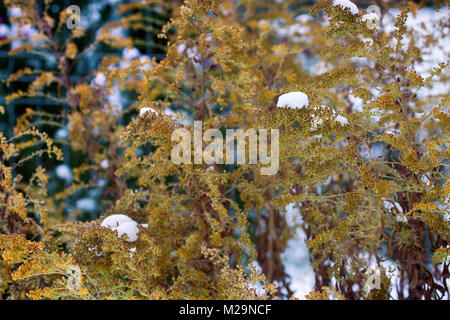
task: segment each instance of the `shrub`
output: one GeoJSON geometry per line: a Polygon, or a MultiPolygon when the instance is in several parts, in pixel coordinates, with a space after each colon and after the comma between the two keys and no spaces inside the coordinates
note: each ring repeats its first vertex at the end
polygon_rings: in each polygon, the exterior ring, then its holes
{"type": "Polygon", "coordinates": [[[78,39],[86,36],[82,29],[74,29],[64,38],[66,13],[55,19],[32,1],[7,1],[7,6],[22,8],[18,24],[29,23],[38,32],[9,53],[28,51],[56,60],[49,70],[23,69],[9,75],[8,84],[28,73],[38,75],[26,91],[13,92],[5,98],[8,103],[23,96],[52,99],[67,107],[50,113],[29,108],[17,121],[12,138],[1,137],[2,161],[0,165],[0,259],[2,296],[7,298],[124,299],[265,299],[293,296],[281,256],[298,227],[305,231],[315,273],[315,287],[322,292],[311,292],[308,299],[389,299],[395,291],[398,299],[442,299],[449,295],[445,280],[448,276],[448,92],[435,91],[447,80],[448,61],[431,67],[425,63],[429,52],[449,23],[446,16],[430,35],[406,24],[416,6],[401,7],[390,29],[368,23],[362,12],[330,1],[319,1],[310,8],[311,19],[298,11],[307,9],[293,2],[188,0],[166,4],[155,1],[122,4],[119,9],[121,24],[133,30],[149,27],[143,12],[158,5],[172,17],[160,30],[159,38],[167,43],[165,59],[148,61],[134,59],[120,69],[117,55],[104,56],[97,71],[73,83],[70,72],[82,55],[103,43],[113,48],[131,48],[139,39],[117,37],[107,31],[120,25],[117,21],[104,26],[90,46],[80,49],[78,39]],[[262,175],[257,165],[175,164],[171,158],[173,131],[182,128],[193,133],[192,120],[201,121],[204,128],[280,129],[280,167],[277,175],[262,175]],[[68,121],[70,149],[81,154],[71,186],[56,195],[47,195],[45,170],[39,166],[28,179],[13,174],[15,167],[35,156],[47,155],[61,160],[62,153],[47,134],[32,128],[41,121],[58,127],[68,121]],[[99,219],[77,222],[75,210],[67,218],[64,200],[80,190],[98,188],[99,179],[108,182],[101,195],[104,212],[99,219]],[[117,88],[136,94],[135,102],[123,111],[107,99],[117,88]],[[303,220],[299,227],[287,224],[285,206],[295,204],[303,220]],[[318,59],[321,73],[309,71],[298,57],[318,59]],[[376,288],[366,286],[375,267],[380,283],[376,288]],[[45,149],[29,151],[38,143],[45,143],[45,149]],[[281,94],[298,92],[279,98],[281,94]]]}

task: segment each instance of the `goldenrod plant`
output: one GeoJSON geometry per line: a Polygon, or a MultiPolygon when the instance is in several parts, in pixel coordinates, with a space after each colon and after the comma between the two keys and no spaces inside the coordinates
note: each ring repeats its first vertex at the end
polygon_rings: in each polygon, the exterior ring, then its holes
{"type": "Polygon", "coordinates": [[[0,297],[4,299],[276,299],[283,298],[330,299],[449,299],[449,229],[448,134],[449,130],[448,49],[449,8],[442,2],[426,3],[378,1],[368,9],[348,0],[313,1],[215,0],[162,1],[152,0],[119,3],[113,20],[97,27],[95,36],[85,30],[85,17],[72,7],[55,14],[50,0],[44,2],[5,0],[11,24],[22,30],[0,41],[0,45],[9,47],[11,57],[26,52],[48,60],[42,69],[31,65],[11,73],[4,84],[10,90],[1,113],[14,113],[13,102],[24,98],[53,100],[54,108],[28,108],[16,118],[13,131],[0,134],[0,297]],[[315,285],[302,298],[297,295],[282,254],[300,231],[304,233],[315,285]],[[48,173],[68,155],[77,155],[70,167],[73,176],[62,189],[52,191],[48,173]],[[95,214],[87,215],[68,202],[88,192],[97,194],[95,214]],[[75,71],[100,48],[105,51],[95,69],[75,78],[75,71]],[[17,81],[25,76],[35,76],[26,89],[17,89],[17,81]],[[136,48],[158,50],[162,56],[143,57],[136,48]],[[48,136],[56,129],[67,129],[67,136],[48,136]],[[433,24],[419,19],[421,15],[433,13],[433,24]],[[110,98],[127,95],[126,105],[110,98]],[[230,129],[238,129],[228,145],[230,129]],[[301,221],[291,224],[292,211],[301,221]],[[150,40],[141,34],[155,34],[150,40]]]}

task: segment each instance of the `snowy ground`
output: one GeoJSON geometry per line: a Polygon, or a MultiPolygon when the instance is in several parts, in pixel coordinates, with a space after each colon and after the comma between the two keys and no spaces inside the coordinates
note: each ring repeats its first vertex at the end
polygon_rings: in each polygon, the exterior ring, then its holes
{"type": "MultiPolygon", "coordinates": [[[[304,299],[306,294],[307,294],[314,289],[314,273],[309,260],[309,252],[306,246],[305,241],[306,237],[304,232],[299,227],[297,230],[296,237],[288,242],[288,247],[282,255],[283,262],[285,263],[287,275],[288,273],[291,278],[291,288],[294,292],[294,296],[300,299],[304,299]]],[[[290,226],[302,222],[298,208],[294,208],[295,205],[291,204],[286,207],[286,219],[290,226]]]]}

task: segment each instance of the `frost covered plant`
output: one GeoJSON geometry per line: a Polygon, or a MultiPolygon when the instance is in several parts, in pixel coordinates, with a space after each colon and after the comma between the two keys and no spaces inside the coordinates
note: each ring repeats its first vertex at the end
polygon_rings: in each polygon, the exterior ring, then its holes
{"type": "MultiPolygon", "coordinates": [[[[286,127],[286,142],[280,153],[293,163],[295,175],[287,174],[283,184],[283,195],[274,202],[281,206],[296,201],[300,208],[316,273],[316,288],[334,284],[345,298],[385,298],[440,299],[448,297],[448,261],[441,258],[448,245],[448,171],[446,164],[448,157],[448,90],[436,95],[430,90],[439,79],[445,83],[448,66],[448,55],[424,72],[419,73],[417,66],[425,57],[421,56],[421,49],[416,46],[420,38],[406,23],[413,17],[408,8],[402,8],[397,14],[394,28],[390,30],[369,28],[349,1],[319,1],[311,11],[316,15],[324,10],[331,20],[327,28],[327,46],[320,52],[327,61],[338,60],[334,67],[298,85],[311,99],[306,109],[290,111],[289,116],[277,112],[274,123],[286,127]],[[374,266],[381,270],[381,286],[367,292],[363,290],[365,282],[364,271],[374,266]],[[304,138],[320,134],[320,142],[304,138]],[[333,118],[343,126],[337,126],[328,120],[333,118]],[[324,103],[335,110],[318,107],[324,103]]],[[[448,25],[448,17],[439,23],[448,25]]]]}
{"type": "MultiPolygon", "coordinates": [[[[54,98],[67,106],[63,114],[44,113],[30,108],[17,122],[15,132],[18,137],[25,133],[42,138],[50,155],[62,156],[46,136],[30,128],[38,115],[54,124],[68,120],[71,148],[83,154],[82,163],[73,170],[73,185],[56,197],[46,195],[44,186],[48,179],[39,169],[34,188],[23,188],[18,178],[13,180],[7,159],[33,143],[1,137],[1,151],[6,155],[1,168],[0,212],[13,219],[1,221],[0,251],[1,295],[8,298],[119,299],[263,299],[295,296],[281,255],[299,227],[305,232],[316,284],[308,299],[448,299],[448,201],[450,186],[448,180],[448,91],[442,92],[442,85],[448,82],[448,53],[435,65],[428,65],[428,48],[440,43],[436,36],[448,28],[448,16],[435,26],[436,34],[422,33],[408,24],[420,10],[413,5],[389,12],[384,8],[379,28],[370,28],[367,15],[350,0],[318,1],[309,13],[298,14],[298,1],[172,1],[161,6],[171,14],[171,19],[159,28],[160,38],[167,42],[165,58],[142,62],[131,38],[118,36],[114,30],[121,24],[134,30],[147,27],[148,20],[138,14],[124,15],[161,2],[150,0],[121,5],[122,21],[103,27],[94,41],[120,48],[120,54],[105,57],[97,70],[77,83],[68,81],[68,69],[82,52],[75,41],[84,31],[71,31],[69,38],[53,37],[63,19],[55,20],[36,9],[32,0],[19,10],[38,34],[20,39],[21,47],[12,50],[11,55],[24,49],[57,58],[52,71],[25,69],[10,75],[10,82],[25,74],[39,73],[27,91],[11,93],[8,102],[23,96],[54,98]],[[193,120],[202,121],[203,129],[280,129],[280,170],[276,176],[262,176],[257,165],[175,164],[171,159],[172,133],[179,128],[193,133],[193,120]],[[56,201],[97,184],[101,177],[111,186],[103,196],[109,200],[100,218],[83,222],[63,216],[56,201]],[[125,111],[113,106],[108,97],[121,89],[136,92],[135,101],[125,111]],[[287,224],[286,206],[298,208],[303,222],[299,225],[287,224]],[[376,288],[365,285],[373,269],[379,277],[376,288]]],[[[20,6],[23,2],[7,1],[10,7],[20,6]]]]}
{"type": "MultiPolygon", "coordinates": [[[[166,59],[143,72],[135,50],[124,50],[124,63],[115,68],[116,57],[104,57],[98,71],[75,84],[68,80],[68,68],[79,59],[77,45],[69,39],[61,46],[55,45],[58,40],[52,32],[43,31],[42,36],[46,41],[26,44],[39,48],[43,54],[60,57],[56,68],[61,72],[45,72],[28,92],[17,92],[6,98],[8,102],[24,96],[52,98],[68,105],[67,115],[71,148],[84,154],[83,164],[74,169],[74,184],[56,198],[63,199],[81,188],[90,188],[98,178],[98,173],[112,185],[114,203],[103,220],[84,223],[78,222],[57,221],[56,217],[47,225],[39,243],[20,238],[23,247],[40,246],[38,251],[27,252],[12,261],[6,260],[13,238],[6,235],[0,247],[2,254],[2,269],[5,273],[5,294],[13,298],[93,298],[140,299],[259,298],[273,297],[275,290],[270,284],[263,294],[257,294],[251,285],[266,280],[251,270],[250,262],[255,258],[247,230],[246,215],[251,207],[240,208],[236,200],[229,196],[250,169],[238,174],[230,172],[222,177],[232,183],[227,191],[220,188],[221,174],[214,172],[202,177],[200,169],[175,167],[169,160],[170,143],[165,143],[177,124],[167,109],[169,103],[179,91],[167,85],[173,74],[165,65],[179,64],[178,69],[186,69],[186,64],[175,59],[176,45],[171,45],[166,59]],[[108,103],[107,94],[114,86],[133,89],[141,93],[134,107],[141,113],[123,130],[117,123],[122,114],[108,103]],[[42,261],[36,269],[31,268],[18,277],[11,271],[28,261],[42,261]],[[61,257],[61,268],[52,269],[53,260],[42,258],[48,255],[58,255],[61,247],[67,248],[61,257]],[[90,281],[78,280],[62,270],[78,270],[90,281]],[[46,88],[54,82],[62,89],[55,92],[46,88]],[[105,176],[100,169],[111,168],[105,176]],[[40,268],[49,269],[48,273],[40,273],[40,268]],[[91,172],[95,179],[86,180],[91,172]],[[132,190],[125,190],[127,185],[134,186],[132,190]],[[65,282],[71,283],[64,289],[65,282]]],[[[207,26],[212,27],[214,18],[206,16],[212,3],[200,4],[195,2],[190,5],[195,15],[202,20],[198,26],[186,24],[186,12],[177,10],[171,24],[180,28],[180,33],[189,33],[188,28],[207,26]]],[[[31,109],[19,119],[15,129],[18,133],[30,125],[36,115],[59,122],[61,115],[38,113],[31,109]]],[[[103,29],[98,40],[113,46],[130,46],[130,39],[115,39],[103,29]]],[[[40,19],[52,21],[47,18],[35,15],[38,11],[30,0],[30,8],[22,8],[39,29],[40,19]]],[[[11,75],[10,82],[26,73],[36,72],[32,69],[11,75]]],[[[83,36],[83,30],[73,29],[72,34],[75,38],[83,36]]],[[[176,110],[181,101],[181,94],[172,108],[176,110]]],[[[122,20],[127,24],[138,17],[134,16],[122,20]]],[[[207,111],[205,90],[203,91],[205,108],[203,112],[207,111]]],[[[146,5],[140,1],[135,7],[146,5]]],[[[120,10],[127,11],[127,5],[120,10]]]]}

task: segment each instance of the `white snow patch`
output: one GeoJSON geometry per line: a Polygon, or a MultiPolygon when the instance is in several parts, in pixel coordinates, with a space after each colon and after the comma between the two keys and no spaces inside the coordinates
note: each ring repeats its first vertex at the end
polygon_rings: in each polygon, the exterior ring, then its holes
{"type": "Polygon", "coordinates": [[[122,27],[117,27],[115,28],[110,29],[109,28],[108,33],[114,36],[119,38],[125,35],[125,29],[122,27]]]}
{"type": "Polygon", "coordinates": [[[311,131],[317,130],[323,123],[323,121],[320,117],[314,116],[313,115],[313,120],[311,124],[311,131]]]}
{"type": "Polygon", "coordinates": [[[137,241],[137,236],[139,232],[138,224],[134,220],[123,214],[114,214],[105,218],[101,224],[102,227],[105,227],[117,232],[119,239],[125,234],[129,238],[125,241],[132,242],[137,241]]]}
{"type": "Polygon", "coordinates": [[[21,17],[22,16],[22,12],[20,8],[21,7],[13,7],[8,10],[8,15],[13,18],[21,17]]]}
{"type": "Polygon", "coordinates": [[[134,59],[138,58],[140,54],[138,50],[138,49],[134,48],[126,48],[123,52],[123,57],[124,59],[129,61],[134,59]]]}
{"type": "Polygon", "coordinates": [[[396,213],[395,218],[398,222],[402,222],[406,223],[407,222],[407,218],[403,211],[403,210],[399,203],[394,201],[389,201],[385,199],[383,199],[383,203],[384,207],[388,210],[393,210],[391,209],[396,208],[398,212],[396,213]]]}
{"type": "MultiPolygon", "coordinates": [[[[320,116],[314,115],[312,115],[312,119],[310,131],[314,131],[318,129],[323,123],[322,117],[321,119],[320,116]]],[[[315,111],[319,110],[319,107],[313,107],[314,111],[315,111]]],[[[321,106],[320,108],[326,108],[326,106],[321,106]]]]}
{"type": "Polygon", "coordinates": [[[97,185],[100,187],[104,187],[107,183],[108,182],[104,179],[100,178],[101,179],[98,179],[97,185]]]}
{"type": "Polygon", "coordinates": [[[342,126],[350,124],[349,123],[347,118],[340,115],[337,115],[337,116],[334,120],[342,125],[342,126]]]}
{"type": "Polygon", "coordinates": [[[69,134],[67,129],[65,128],[62,128],[58,129],[55,133],[55,137],[59,139],[65,139],[69,137],[69,134]]]}
{"type": "Polygon", "coordinates": [[[384,146],[382,143],[373,143],[370,151],[372,160],[373,159],[378,159],[378,160],[383,158],[385,153],[384,146]]]}
{"type": "Polygon", "coordinates": [[[100,72],[99,74],[98,72],[94,80],[94,84],[101,87],[105,85],[106,81],[106,75],[105,77],[104,73],[100,72]]]}
{"type": "Polygon", "coordinates": [[[432,185],[431,184],[431,182],[429,178],[425,176],[423,176],[419,179],[426,184],[428,186],[432,185]]]}
{"type": "Polygon", "coordinates": [[[311,73],[314,75],[316,75],[331,71],[332,69],[332,65],[329,63],[325,61],[321,60],[314,63],[311,67],[311,73]]]}
{"type": "MultiPolygon", "coordinates": [[[[429,77],[432,69],[440,63],[448,60],[450,56],[449,37],[448,21],[450,14],[450,7],[444,6],[438,10],[428,7],[418,9],[415,14],[409,13],[406,23],[406,27],[413,32],[414,45],[421,49],[421,61],[415,61],[413,68],[423,77],[429,77]],[[428,41],[431,35],[437,41],[428,41]]],[[[447,81],[438,80],[438,77],[433,80],[432,86],[428,88],[424,88],[418,92],[419,98],[430,96],[445,94],[449,91],[450,85],[447,81]]],[[[388,10],[382,17],[382,24],[385,32],[389,33],[394,31],[396,18],[400,11],[396,8],[388,10]]],[[[411,41],[411,37],[406,35],[402,41],[406,48],[411,41]]]]}
{"type": "Polygon", "coordinates": [[[385,208],[389,210],[393,209],[395,207],[399,212],[403,212],[403,210],[398,202],[393,201],[389,201],[385,199],[383,199],[383,203],[385,208]]]}
{"type": "Polygon", "coordinates": [[[115,85],[113,89],[109,93],[107,97],[108,102],[113,106],[116,106],[117,112],[119,114],[121,113],[123,102],[123,100],[120,89],[118,85],[115,85]]]}
{"type": "Polygon", "coordinates": [[[348,97],[350,101],[352,104],[352,109],[356,112],[361,112],[364,108],[364,103],[362,99],[358,97],[356,97],[350,94],[348,97]]]}
{"type": "Polygon", "coordinates": [[[373,108],[369,111],[370,115],[369,118],[371,123],[376,123],[382,118],[383,112],[378,108],[373,108]]]}
{"type": "Polygon", "coordinates": [[[125,234],[127,237],[126,241],[131,242],[133,242],[137,240],[137,235],[139,231],[137,222],[133,221],[128,221],[120,224],[116,229],[119,238],[120,238],[125,234]]]}
{"type": "Polygon", "coordinates": [[[100,167],[103,169],[107,169],[109,167],[109,163],[107,159],[103,159],[100,163],[100,167]]]}
{"type": "Polygon", "coordinates": [[[323,138],[322,134],[318,134],[320,135],[314,135],[313,138],[315,140],[319,140],[323,138]]]}
{"type": "MultiPolygon", "coordinates": [[[[304,299],[307,294],[313,290],[315,281],[314,272],[310,264],[309,252],[305,244],[306,236],[302,229],[298,228],[295,237],[288,241],[288,245],[286,249],[282,254],[282,258],[285,264],[287,273],[291,278],[291,288],[294,292],[295,298],[304,299]]],[[[298,208],[294,208],[294,204],[289,204],[286,208],[286,218],[289,225],[297,224],[301,222],[301,218],[298,208]]]]}
{"type": "Polygon", "coordinates": [[[358,7],[352,2],[348,0],[333,0],[333,6],[337,7],[338,6],[339,6],[344,9],[349,9],[352,14],[354,15],[358,15],[359,13],[358,7]]]}
{"type": "Polygon", "coordinates": [[[138,115],[142,116],[149,112],[154,113],[156,115],[158,115],[158,112],[152,108],[148,107],[143,107],[145,108],[140,109],[140,114],[138,115]]]}
{"type": "Polygon", "coordinates": [[[38,32],[36,28],[35,28],[30,24],[26,24],[18,27],[18,35],[21,36],[27,37],[31,37],[38,34],[38,32]]]}
{"type": "Polygon", "coordinates": [[[141,71],[148,71],[152,67],[151,60],[148,56],[141,56],[139,59],[142,65],[140,68],[141,71]]]}
{"type": "Polygon", "coordinates": [[[180,43],[177,48],[177,52],[180,54],[181,54],[185,51],[186,47],[186,44],[184,43],[180,43]]]}
{"type": "Polygon", "coordinates": [[[127,222],[134,221],[126,215],[122,214],[114,214],[105,218],[101,224],[102,227],[110,228],[111,229],[115,229],[121,224],[127,222]]]}
{"type": "Polygon", "coordinates": [[[191,47],[193,48],[187,48],[186,53],[188,57],[188,58],[192,59],[194,58],[199,59],[198,52],[197,48],[195,47],[191,47]]]}
{"type": "Polygon", "coordinates": [[[96,208],[96,203],[94,199],[90,198],[83,198],[76,201],[76,207],[81,210],[88,211],[94,211],[96,208]]]}
{"type": "Polygon", "coordinates": [[[140,53],[139,50],[133,47],[134,48],[128,48],[124,49],[122,55],[122,59],[119,64],[119,68],[122,69],[128,68],[130,65],[132,60],[137,59],[140,57],[140,53]]]}
{"type": "Polygon", "coordinates": [[[308,106],[309,104],[308,96],[304,93],[299,91],[295,92],[291,92],[284,94],[280,95],[278,99],[277,107],[282,108],[289,107],[287,108],[297,109],[301,109],[308,106]]]}
{"type": "Polygon", "coordinates": [[[372,21],[380,20],[379,16],[375,13],[371,12],[373,13],[364,14],[361,19],[363,21],[361,22],[372,21]]]}
{"type": "Polygon", "coordinates": [[[8,37],[10,31],[8,26],[5,24],[1,24],[0,27],[0,38],[3,38],[8,37]]]}
{"type": "Polygon", "coordinates": [[[60,178],[68,182],[70,182],[72,179],[72,174],[71,170],[68,165],[63,164],[56,167],[56,175],[60,178]]]}

